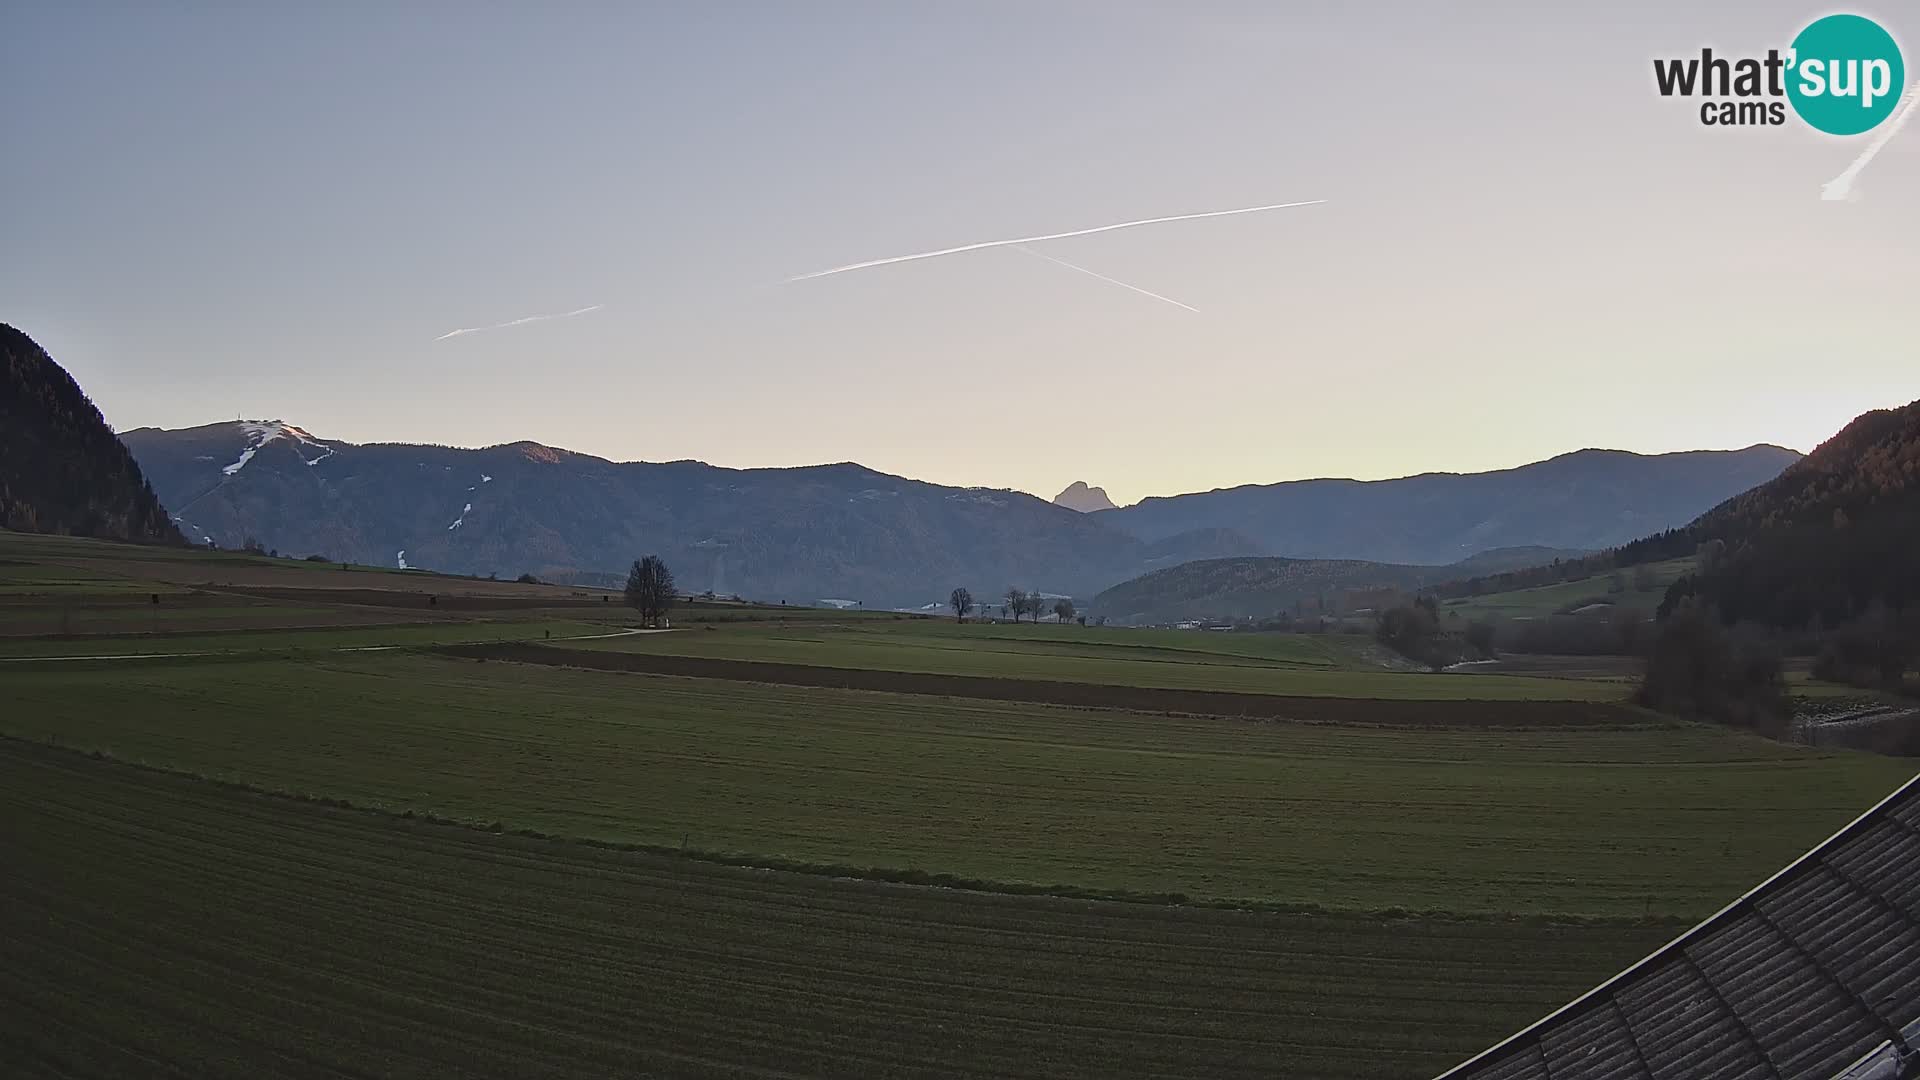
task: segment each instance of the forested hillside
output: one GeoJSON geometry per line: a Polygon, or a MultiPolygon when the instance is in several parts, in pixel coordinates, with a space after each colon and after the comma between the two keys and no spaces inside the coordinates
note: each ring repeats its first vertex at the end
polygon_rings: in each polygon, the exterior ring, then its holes
{"type": "Polygon", "coordinates": [[[1286,614],[1307,615],[1335,614],[1393,600],[1397,596],[1479,572],[1558,563],[1565,557],[1582,554],[1546,548],[1502,548],[1445,566],[1422,566],[1351,560],[1310,560],[1269,557],[1240,557],[1197,560],[1155,571],[1104,590],[1092,601],[1091,612],[1126,623],[1149,624],[1194,619],[1270,618],[1286,614]]]}
{"type": "Polygon", "coordinates": [[[1622,553],[1634,556],[1706,551],[1702,571],[1677,583],[1667,597],[1667,610],[1692,595],[1712,603],[1727,621],[1749,620],[1779,627],[1835,626],[1879,608],[1897,612],[1920,606],[1920,400],[1903,407],[1866,413],[1774,480],[1723,503],[1686,528],[1630,546],[1622,553]]]}
{"type": "Polygon", "coordinates": [[[177,542],[181,539],[132,457],[73,378],[24,332],[0,323],[0,527],[19,531],[79,535],[145,542],[177,542]]]}

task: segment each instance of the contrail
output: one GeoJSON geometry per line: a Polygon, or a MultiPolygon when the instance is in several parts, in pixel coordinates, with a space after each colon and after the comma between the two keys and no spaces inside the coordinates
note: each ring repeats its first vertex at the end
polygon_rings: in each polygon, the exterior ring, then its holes
{"type": "Polygon", "coordinates": [[[1216,211],[1168,216],[1117,223],[1091,228],[1058,233],[981,242],[926,252],[866,261],[799,275],[788,279],[789,283],[832,275],[855,270],[1002,246],[1011,246],[1092,234],[1153,224],[1260,212],[1326,203],[1325,199],[1311,200],[1216,211]]]}
{"type": "Polygon", "coordinates": [[[463,335],[506,328],[541,321],[568,318],[600,310],[605,306],[597,304],[567,312],[528,316],[489,326],[456,329],[433,339],[435,342],[463,335]]]}
{"type": "Polygon", "coordinates": [[[1823,186],[1821,196],[1824,201],[1841,201],[1850,198],[1853,181],[1910,118],[1920,104],[1920,81],[1916,81],[1909,89],[1899,110],[1864,151],[1838,176],[1823,186]]]}
{"type": "Polygon", "coordinates": [[[1023,245],[1015,245],[1016,249],[1066,268],[1080,272],[1109,283],[1190,311],[1198,314],[1198,309],[1174,299],[1098,273],[1089,269],[1037,251],[1023,245]]]}

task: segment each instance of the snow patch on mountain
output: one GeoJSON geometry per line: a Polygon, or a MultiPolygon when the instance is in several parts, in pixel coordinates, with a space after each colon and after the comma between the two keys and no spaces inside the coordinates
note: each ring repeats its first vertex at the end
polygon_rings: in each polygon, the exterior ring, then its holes
{"type": "Polygon", "coordinates": [[[471,512],[473,506],[470,502],[465,504],[460,516],[447,527],[448,532],[458,528],[463,524],[465,515],[471,512]]]}
{"type": "Polygon", "coordinates": [[[224,475],[231,476],[240,471],[252,458],[257,453],[260,443],[246,447],[236,461],[222,469],[224,475]]]}
{"type": "Polygon", "coordinates": [[[410,569],[404,557],[405,553],[405,549],[400,549],[397,553],[396,559],[398,568],[403,570],[410,569]]]}
{"type": "Polygon", "coordinates": [[[280,420],[252,421],[236,421],[236,426],[247,441],[238,459],[222,469],[223,474],[230,477],[241,471],[263,447],[276,440],[287,439],[294,443],[296,451],[307,466],[314,466],[337,452],[335,448],[316,439],[303,429],[280,420]],[[310,459],[303,448],[310,448],[322,452],[310,459]]]}
{"type": "Polygon", "coordinates": [[[967,501],[995,507],[1005,508],[1009,501],[993,493],[996,489],[992,489],[977,487],[972,487],[945,496],[950,501],[967,501]]]}

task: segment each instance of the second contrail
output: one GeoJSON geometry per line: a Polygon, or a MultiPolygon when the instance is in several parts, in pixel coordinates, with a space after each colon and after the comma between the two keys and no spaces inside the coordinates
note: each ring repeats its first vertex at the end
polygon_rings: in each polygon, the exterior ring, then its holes
{"type": "Polygon", "coordinates": [[[453,330],[432,339],[436,342],[460,336],[513,327],[535,322],[570,318],[602,310],[605,306],[597,304],[567,312],[527,316],[488,326],[463,328],[453,330]]]}
{"type": "Polygon", "coordinates": [[[1916,81],[1908,90],[1897,112],[1865,150],[1840,174],[1823,186],[1821,198],[1826,201],[1843,201],[1851,197],[1853,182],[1882,149],[1907,122],[1920,104],[1920,81],[1916,81]]]}
{"type": "Polygon", "coordinates": [[[1154,224],[1270,211],[1326,203],[1325,198],[1277,204],[1176,215],[1122,222],[1090,228],[1050,234],[986,241],[931,251],[866,261],[789,277],[788,282],[807,280],[861,269],[931,258],[988,248],[1021,245],[1154,224]]]}
{"type": "Polygon", "coordinates": [[[1192,312],[1198,313],[1198,309],[1174,299],[1102,274],[1087,268],[1032,249],[1023,245],[1016,245],[1017,250],[1036,257],[1109,283],[1192,312]]]}

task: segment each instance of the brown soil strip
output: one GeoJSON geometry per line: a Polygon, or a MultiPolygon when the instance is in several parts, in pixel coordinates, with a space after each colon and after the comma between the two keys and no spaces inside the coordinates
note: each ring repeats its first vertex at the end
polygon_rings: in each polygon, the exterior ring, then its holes
{"type": "Polygon", "coordinates": [[[504,642],[445,646],[434,650],[447,655],[597,670],[993,700],[1144,712],[1203,715],[1361,726],[1498,728],[1645,727],[1650,721],[1643,713],[1611,703],[1556,701],[1422,701],[1289,696],[839,668],[727,659],[569,649],[522,643],[504,642]]]}

